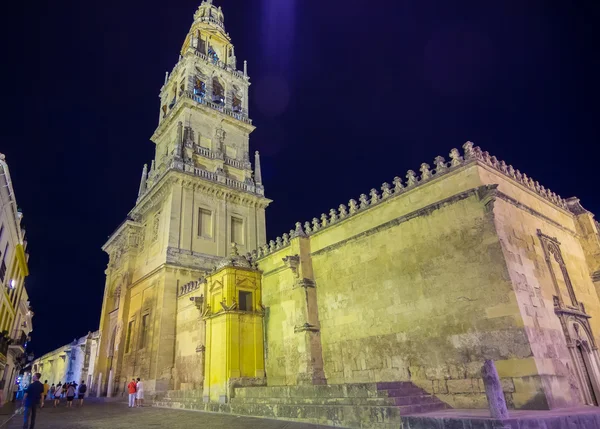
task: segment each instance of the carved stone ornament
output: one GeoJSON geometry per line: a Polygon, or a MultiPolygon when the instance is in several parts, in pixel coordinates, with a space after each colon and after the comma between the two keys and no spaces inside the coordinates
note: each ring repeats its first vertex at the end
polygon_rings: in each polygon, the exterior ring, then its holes
{"type": "Polygon", "coordinates": [[[295,276],[298,278],[299,276],[298,270],[300,262],[300,258],[299,255],[289,255],[282,259],[284,263],[287,267],[291,269],[295,276]]]}

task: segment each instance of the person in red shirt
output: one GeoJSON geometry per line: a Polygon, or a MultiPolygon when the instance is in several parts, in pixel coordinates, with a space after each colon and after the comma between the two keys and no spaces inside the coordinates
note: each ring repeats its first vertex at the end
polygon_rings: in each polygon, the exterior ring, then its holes
{"type": "Polygon", "coordinates": [[[129,396],[129,406],[130,408],[135,407],[136,391],[137,393],[136,381],[134,377],[131,382],[127,385],[129,396]]]}

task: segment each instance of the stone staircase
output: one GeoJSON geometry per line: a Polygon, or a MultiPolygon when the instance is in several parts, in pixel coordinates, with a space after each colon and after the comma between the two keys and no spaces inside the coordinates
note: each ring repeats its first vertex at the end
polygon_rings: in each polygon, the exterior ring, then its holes
{"type": "Polygon", "coordinates": [[[201,390],[170,391],[162,397],[155,398],[154,405],[161,407],[231,413],[233,414],[286,420],[349,428],[396,429],[401,427],[401,417],[449,408],[446,404],[410,382],[385,382],[377,383],[307,386],[283,386],[235,388],[235,395],[228,404],[204,404],[201,390]]]}

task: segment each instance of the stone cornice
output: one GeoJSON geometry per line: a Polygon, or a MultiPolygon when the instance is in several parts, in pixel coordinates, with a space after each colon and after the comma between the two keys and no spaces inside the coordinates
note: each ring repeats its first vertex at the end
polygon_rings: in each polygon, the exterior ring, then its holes
{"type": "Polygon", "coordinates": [[[133,220],[129,218],[124,221],[117,228],[109,237],[106,243],[102,247],[102,251],[108,252],[109,248],[115,243],[120,241],[125,236],[127,229],[132,228],[140,228],[142,225],[137,222],[133,221],[133,220]]]}
{"type": "Polygon", "coordinates": [[[408,193],[412,190],[441,179],[448,175],[465,169],[470,166],[475,165],[502,175],[521,189],[541,200],[568,216],[573,217],[572,213],[568,210],[567,201],[544,187],[523,173],[479,148],[471,142],[467,142],[463,145],[464,156],[454,147],[450,152],[451,162],[446,162],[444,157],[438,156],[434,159],[435,169],[431,169],[430,164],[422,163],[419,170],[421,174],[417,175],[414,170],[408,170],[405,183],[398,175],[394,179],[392,185],[384,182],[381,187],[381,193],[375,188],[370,190],[369,195],[361,194],[358,201],[351,199],[347,205],[341,204],[337,210],[332,208],[328,214],[323,213],[319,218],[313,218],[311,222],[297,222],[294,229],[259,248],[251,257],[258,259],[288,246],[292,238],[300,236],[305,237],[310,236],[351,217],[356,214],[361,213],[388,200],[408,193]]]}
{"type": "Polygon", "coordinates": [[[153,206],[163,199],[170,191],[169,186],[177,184],[189,189],[197,189],[214,198],[263,209],[273,201],[264,197],[246,192],[241,190],[234,189],[222,184],[208,180],[190,173],[178,170],[168,169],[157,181],[152,187],[138,202],[134,208],[130,211],[129,215],[135,219],[147,212],[149,208],[153,206]]]}

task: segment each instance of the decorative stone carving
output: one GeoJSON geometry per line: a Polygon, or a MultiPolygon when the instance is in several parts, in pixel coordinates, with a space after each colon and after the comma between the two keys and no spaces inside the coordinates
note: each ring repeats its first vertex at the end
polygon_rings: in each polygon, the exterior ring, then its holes
{"type": "Polygon", "coordinates": [[[319,231],[320,227],[319,219],[315,218],[313,218],[312,223],[313,227],[312,228],[313,232],[319,231]]]}
{"type": "Polygon", "coordinates": [[[468,141],[467,142],[463,144],[464,156],[465,160],[469,160],[474,159],[475,155],[474,150],[474,145],[472,142],[468,141]]]}
{"type": "Polygon", "coordinates": [[[361,194],[359,198],[360,204],[360,209],[364,209],[368,207],[369,203],[368,202],[367,197],[365,194],[361,194]]]}
{"type": "Polygon", "coordinates": [[[329,213],[330,219],[331,220],[329,220],[331,224],[335,223],[338,219],[338,217],[337,213],[335,209],[330,209],[329,213]]]}
{"type": "Polygon", "coordinates": [[[340,219],[344,219],[348,214],[347,208],[344,204],[340,204],[339,209],[338,207],[339,213],[339,215],[340,219]]]}
{"type": "Polygon", "coordinates": [[[326,227],[328,224],[328,219],[327,215],[323,213],[321,216],[321,225],[322,227],[326,227]]]}
{"type": "Polygon", "coordinates": [[[402,180],[400,177],[396,176],[393,180],[394,188],[394,193],[400,193],[404,189],[404,185],[402,184],[402,180]]]}
{"type": "Polygon", "coordinates": [[[392,194],[392,190],[391,192],[390,185],[386,182],[384,182],[381,187],[382,195],[382,199],[385,199],[391,196],[392,194]]]}
{"type": "Polygon", "coordinates": [[[283,246],[285,246],[289,245],[290,241],[289,242],[289,237],[290,237],[288,233],[284,233],[283,236],[283,246]]]}
{"type": "Polygon", "coordinates": [[[282,248],[282,239],[281,237],[277,237],[275,241],[276,245],[275,246],[276,250],[278,250],[282,248]]]}
{"type": "Polygon", "coordinates": [[[377,190],[373,188],[373,189],[370,190],[370,195],[371,199],[370,201],[371,205],[375,204],[379,202],[379,196],[377,190]]]}
{"type": "Polygon", "coordinates": [[[293,236],[296,237],[306,237],[306,233],[302,230],[302,226],[300,222],[298,222],[295,224],[295,228],[293,236]]]}
{"type": "Polygon", "coordinates": [[[275,242],[274,240],[270,240],[269,245],[269,251],[271,254],[274,250],[275,252],[275,242]]]}
{"type": "Polygon", "coordinates": [[[312,231],[311,227],[311,223],[308,221],[306,221],[304,227],[306,234],[310,234],[312,231]]]}
{"type": "Polygon", "coordinates": [[[407,183],[407,187],[409,188],[414,186],[417,184],[417,180],[416,173],[412,170],[408,170],[407,175],[406,173],[407,183]]]}
{"type": "Polygon", "coordinates": [[[456,167],[462,164],[464,160],[459,151],[455,148],[451,149],[451,150],[449,154],[451,161],[451,167],[456,167]]]}
{"type": "Polygon", "coordinates": [[[422,163],[420,167],[421,175],[421,179],[422,181],[427,180],[431,178],[432,174],[431,175],[430,165],[426,163],[422,163]]]}
{"type": "Polygon", "coordinates": [[[352,198],[349,202],[349,214],[351,215],[357,212],[358,210],[357,202],[353,199],[352,198]]]}
{"type": "Polygon", "coordinates": [[[297,278],[299,277],[298,268],[300,264],[300,259],[299,255],[289,255],[282,259],[285,265],[292,270],[294,274],[297,278]]]}
{"type": "Polygon", "coordinates": [[[436,174],[440,174],[446,171],[447,169],[446,161],[445,161],[444,157],[440,156],[437,156],[434,160],[436,174]]]}

